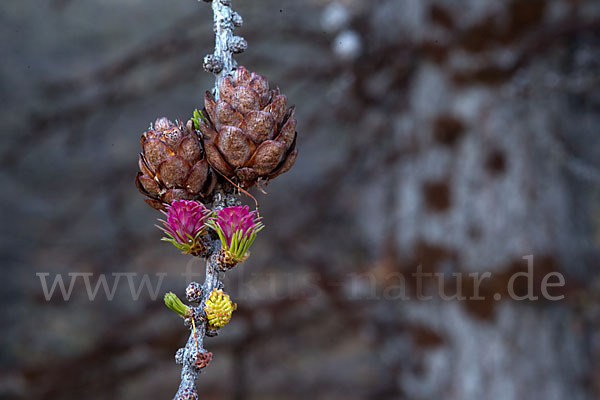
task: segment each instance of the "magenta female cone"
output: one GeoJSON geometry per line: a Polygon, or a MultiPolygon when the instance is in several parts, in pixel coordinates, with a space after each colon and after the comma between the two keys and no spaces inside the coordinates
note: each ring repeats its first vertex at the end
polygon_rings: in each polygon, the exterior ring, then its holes
{"type": "Polygon", "coordinates": [[[248,251],[255,239],[258,233],[264,226],[260,221],[256,211],[250,212],[248,206],[235,206],[224,208],[215,212],[206,225],[216,231],[221,241],[222,246],[220,256],[221,264],[225,267],[230,268],[236,264],[245,260],[249,255],[248,251]]]}
{"type": "Polygon", "coordinates": [[[205,224],[211,212],[201,203],[197,201],[181,200],[175,200],[167,207],[167,211],[162,211],[167,218],[166,221],[160,220],[164,227],[156,226],[160,229],[167,235],[161,239],[171,243],[178,248],[185,254],[200,255],[206,250],[203,235],[206,231],[205,224]]]}

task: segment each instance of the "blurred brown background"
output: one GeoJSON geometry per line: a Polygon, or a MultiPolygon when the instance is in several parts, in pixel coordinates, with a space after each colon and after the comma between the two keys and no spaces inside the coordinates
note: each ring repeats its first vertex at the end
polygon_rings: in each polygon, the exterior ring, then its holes
{"type": "MultiPolygon", "coordinates": [[[[235,32],[247,38],[250,48],[236,60],[277,84],[297,108],[300,156],[294,168],[257,195],[266,226],[253,247],[253,257],[226,276],[227,289],[239,306],[230,325],[205,345],[216,357],[197,382],[204,399],[594,399],[600,397],[600,282],[598,274],[600,233],[600,3],[593,0],[252,0],[234,0],[234,6],[246,24],[235,32]],[[399,300],[398,286],[406,276],[406,294],[415,298],[411,274],[418,267],[447,276],[447,293],[452,293],[452,273],[492,272],[494,277],[481,287],[485,301],[399,300]],[[504,295],[510,274],[526,269],[523,256],[534,254],[535,288],[547,272],[559,271],[566,277],[562,301],[511,301],[504,295]]],[[[189,118],[214,78],[201,70],[202,57],[213,49],[212,16],[208,4],[191,0],[5,1],[0,8],[1,55],[0,77],[2,127],[0,185],[2,189],[0,399],[168,399],[176,392],[180,370],[172,357],[188,336],[180,320],[162,304],[161,296],[170,289],[182,296],[186,266],[200,273],[204,268],[159,239],[161,234],[153,225],[159,214],[145,205],[134,185],[140,133],[157,117],[189,118]],[[102,291],[90,302],[83,280],[76,281],[69,302],[57,293],[46,302],[37,272],[62,275],[67,283],[72,272],[93,273],[92,285],[102,273],[112,285],[114,273],[147,273],[156,287],[158,273],[166,273],[157,301],[144,290],[135,302],[124,279],[110,302],[102,291]]],[[[437,281],[430,281],[425,290],[435,295],[437,281]]],[[[465,279],[462,291],[468,296],[474,290],[465,279]]]]}

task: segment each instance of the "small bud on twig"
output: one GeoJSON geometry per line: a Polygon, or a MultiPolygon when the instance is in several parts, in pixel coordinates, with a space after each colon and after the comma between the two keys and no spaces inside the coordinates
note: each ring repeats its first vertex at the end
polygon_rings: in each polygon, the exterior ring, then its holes
{"type": "Polygon", "coordinates": [[[176,353],[175,356],[175,362],[178,364],[183,364],[184,356],[185,352],[185,348],[179,348],[176,353]]]}
{"type": "Polygon", "coordinates": [[[241,15],[235,11],[233,11],[232,14],[232,23],[233,23],[235,27],[241,27],[243,24],[243,19],[241,15]]]}
{"type": "Polygon", "coordinates": [[[189,355],[188,363],[198,369],[201,369],[207,366],[212,361],[213,355],[212,353],[204,349],[199,349],[198,351],[194,351],[189,355]]]}
{"type": "Polygon", "coordinates": [[[221,72],[223,69],[223,61],[218,57],[213,54],[207,54],[204,58],[203,62],[203,66],[204,70],[208,72],[217,74],[221,72]]]}
{"type": "Polygon", "coordinates": [[[198,395],[195,390],[189,389],[184,389],[177,395],[176,399],[179,400],[198,400],[198,395]]]}
{"type": "Polygon", "coordinates": [[[187,300],[193,303],[196,303],[201,301],[202,300],[203,292],[202,286],[198,283],[196,282],[192,282],[187,286],[186,291],[186,296],[187,300]]]}
{"type": "Polygon", "coordinates": [[[218,327],[214,327],[207,325],[206,329],[205,334],[207,337],[214,337],[218,336],[219,330],[219,328],[218,327]]]}
{"type": "Polygon", "coordinates": [[[228,46],[230,51],[231,51],[236,54],[239,54],[246,50],[248,45],[247,41],[244,38],[240,36],[233,36],[229,41],[228,46]]]}

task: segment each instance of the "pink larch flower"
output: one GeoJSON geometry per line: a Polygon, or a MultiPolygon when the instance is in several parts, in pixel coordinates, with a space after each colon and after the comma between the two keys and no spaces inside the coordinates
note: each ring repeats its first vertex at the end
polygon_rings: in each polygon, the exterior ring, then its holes
{"type": "Polygon", "coordinates": [[[249,206],[233,206],[217,210],[206,224],[218,233],[222,245],[222,249],[226,254],[226,259],[231,261],[233,264],[244,261],[248,255],[248,251],[258,233],[264,226],[260,221],[256,211],[249,212],[249,206]]]}
{"type": "Polygon", "coordinates": [[[159,220],[164,227],[156,226],[167,235],[162,240],[169,242],[187,254],[199,255],[204,249],[204,245],[201,236],[205,233],[206,229],[205,223],[210,215],[210,211],[201,203],[197,201],[179,200],[175,200],[167,208],[166,212],[162,211],[168,220],[159,220]]]}

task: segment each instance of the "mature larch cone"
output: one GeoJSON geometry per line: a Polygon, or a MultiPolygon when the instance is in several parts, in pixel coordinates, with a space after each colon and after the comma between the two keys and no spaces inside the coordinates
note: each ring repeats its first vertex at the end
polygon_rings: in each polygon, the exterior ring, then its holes
{"type": "Polygon", "coordinates": [[[207,201],[216,183],[216,177],[210,169],[201,147],[198,136],[193,127],[193,122],[189,120],[185,127],[179,120],[176,124],[165,118],[159,118],[141,137],[142,152],[139,158],[139,167],[141,171],[136,178],[136,184],[141,193],[149,197],[146,201],[152,208],[163,209],[165,204],[178,199],[207,201]]]}
{"type": "Polygon", "coordinates": [[[262,76],[251,73],[241,65],[232,76],[224,77],[219,86],[219,100],[215,100],[210,92],[206,91],[204,115],[207,121],[198,121],[203,143],[208,161],[215,170],[245,188],[251,186],[258,181],[267,181],[289,170],[293,165],[298,154],[295,149],[296,137],[296,123],[293,106],[286,110],[286,96],[279,93],[279,89],[270,90],[268,81],[262,76]]]}

